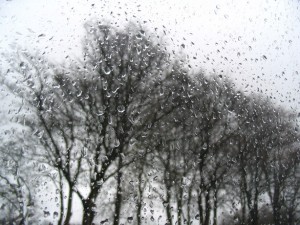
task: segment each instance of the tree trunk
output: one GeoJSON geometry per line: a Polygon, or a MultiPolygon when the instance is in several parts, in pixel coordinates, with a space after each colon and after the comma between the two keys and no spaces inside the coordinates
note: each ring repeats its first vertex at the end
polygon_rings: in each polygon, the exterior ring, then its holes
{"type": "Polygon", "coordinates": [[[94,218],[96,214],[95,210],[96,206],[95,202],[102,188],[102,184],[98,186],[97,181],[98,181],[102,180],[106,171],[111,164],[111,162],[114,158],[114,157],[104,162],[103,162],[101,170],[96,174],[96,178],[91,181],[94,185],[91,185],[91,190],[87,198],[84,199],[80,194],[81,193],[78,193],[81,199],[81,200],[83,207],[83,213],[82,224],[85,225],[92,225],[94,218]]]}
{"type": "Polygon", "coordinates": [[[115,203],[115,207],[114,220],[113,225],[118,225],[120,221],[120,217],[122,202],[122,190],[121,186],[122,172],[120,171],[122,167],[122,158],[120,155],[119,160],[118,168],[117,181],[117,190],[115,203]]]}
{"type": "Polygon", "coordinates": [[[60,211],[58,220],[57,224],[60,225],[64,224],[63,223],[64,209],[64,204],[63,191],[62,176],[60,172],[58,173],[59,175],[59,184],[60,188],[59,186],[60,190],[59,194],[60,196],[60,211]]]}
{"type": "Polygon", "coordinates": [[[96,206],[94,202],[91,198],[89,198],[87,199],[82,201],[83,203],[83,215],[82,224],[85,225],[92,225],[95,215],[94,207],[96,206]]]}
{"type": "Polygon", "coordinates": [[[137,204],[137,225],[141,225],[141,221],[142,215],[141,216],[142,210],[142,200],[141,198],[137,204]]]}
{"type": "Polygon", "coordinates": [[[189,187],[188,195],[187,206],[187,224],[190,225],[191,223],[191,216],[190,214],[191,208],[190,204],[191,205],[192,185],[189,187]]]}
{"type": "Polygon", "coordinates": [[[256,209],[255,208],[257,207],[253,208],[254,209],[250,210],[250,216],[249,221],[250,219],[249,223],[252,225],[258,225],[258,213],[256,209]]]}
{"type": "Polygon", "coordinates": [[[141,225],[141,221],[142,215],[141,216],[142,210],[142,205],[143,195],[142,180],[142,176],[143,170],[141,170],[139,174],[139,178],[138,176],[139,181],[139,185],[138,189],[139,193],[137,205],[137,225],[141,225]]]}
{"type": "Polygon", "coordinates": [[[252,202],[253,202],[252,208],[250,210],[250,214],[249,223],[252,225],[258,225],[258,219],[259,221],[258,212],[258,191],[256,186],[255,190],[256,189],[255,191],[254,198],[252,202]]]}
{"type": "Polygon", "coordinates": [[[246,223],[246,201],[245,196],[241,191],[241,198],[240,196],[241,200],[241,214],[242,212],[241,224],[245,225],[246,223]]]}
{"type": "Polygon", "coordinates": [[[274,225],[280,225],[281,223],[281,212],[280,196],[279,183],[278,185],[277,177],[275,177],[274,188],[273,202],[272,207],[273,205],[273,211],[274,225]]]}
{"type": "Polygon", "coordinates": [[[65,218],[64,225],[69,225],[70,223],[70,221],[72,213],[72,203],[73,193],[72,188],[73,187],[69,186],[69,192],[68,201],[66,207],[67,209],[65,214],[65,218]]]}
{"type": "Polygon", "coordinates": [[[214,204],[213,215],[214,213],[213,218],[213,225],[217,225],[217,216],[218,200],[218,191],[216,187],[215,186],[214,193],[214,204]]]}
{"type": "Polygon", "coordinates": [[[177,224],[180,225],[182,224],[182,202],[183,194],[182,181],[180,182],[179,193],[178,192],[179,197],[177,199],[177,209],[178,215],[177,220],[178,220],[177,224]]]}
{"type": "Polygon", "coordinates": [[[167,190],[166,201],[167,206],[166,208],[167,218],[168,222],[165,224],[169,224],[172,225],[172,219],[171,204],[171,188],[167,186],[167,190]]]}
{"type": "Polygon", "coordinates": [[[206,206],[205,211],[205,220],[203,224],[205,225],[209,225],[210,219],[211,208],[210,199],[210,190],[208,190],[205,197],[205,202],[206,206]]]}
{"type": "Polygon", "coordinates": [[[258,200],[259,192],[258,188],[259,184],[259,166],[259,160],[258,153],[256,153],[255,166],[255,173],[254,188],[255,194],[254,192],[253,206],[251,210],[250,209],[251,223],[253,225],[258,225],[259,216],[258,213],[258,200]]]}
{"type": "Polygon", "coordinates": [[[202,194],[200,190],[198,192],[198,202],[197,200],[198,205],[199,217],[200,221],[199,224],[203,224],[204,222],[203,207],[202,198],[202,194]]]}

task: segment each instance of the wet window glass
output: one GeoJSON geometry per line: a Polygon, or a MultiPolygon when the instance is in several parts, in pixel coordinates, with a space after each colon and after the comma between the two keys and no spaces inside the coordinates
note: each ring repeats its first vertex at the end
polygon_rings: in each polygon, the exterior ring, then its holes
{"type": "Polygon", "coordinates": [[[0,116],[0,224],[84,225],[100,224],[111,225],[157,225],[267,225],[295,225],[300,223],[300,154],[299,150],[300,82],[300,5],[298,0],[276,1],[171,1],[167,0],[141,1],[104,1],[80,0],[72,1],[2,0],[0,4],[0,116]]]}

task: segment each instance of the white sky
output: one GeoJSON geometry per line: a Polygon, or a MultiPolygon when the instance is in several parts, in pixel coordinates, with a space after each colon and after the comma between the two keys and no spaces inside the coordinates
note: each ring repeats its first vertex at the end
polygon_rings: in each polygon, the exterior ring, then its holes
{"type": "Polygon", "coordinates": [[[176,0],[117,1],[85,0],[70,0],[66,1],[52,0],[13,0],[7,1],[1,0],[0,5],[0,51],[8,51],[17,46],[21,46],[31,50],[39,50],[55,61],[60,61],[68,56],[80,55],[81,41],[84,34],[83,23],[91,18],[112,21],[122,28],[126,19],[135,22],[140,22],[151,29],[157,28],[158,35],[165,31],[173,48],[177,51],[182,43],[186,47],[182,50],[191,60],[191,65],[209,72],[215,71],[224,75],[232,76],[245,91],[257,93],[262,92],[269,96],[275,97],[286,106],[300,109],[300,76],[296,73],[300,72],[300,2],[296,0],[280,0],[275,1],[261,0],[242,1],[238,0],[222,1],[192,0],[188,1],[176,0]],[[192,59],[193,55],[198,59],[192,59]]]}
{"type": "MultiPolygon", "coordinates": [[[[14,51],[19,46],[30,51],[38,51],[43,52],[54,61],[68,60],[75,56],[80,56],[81,42],[84,34],[83,23],[93,18],[105,21],[112,21],[118,26],[122,27],[126,21],[140,22],[152,31],[156,28],[158,36],[166,32],[170,46],[177,52],[181,50],[190,60],[190,64],[196,68],[204,69],[208,73],[215,72],[224,76],[228,75],[233,78],[242,89],[250,94],[261,92],[268,96],[274,97],[285,106],[300,111],[300,39],[300,2],[296,0],[279,0],[275,1],[259,0],[251,0],[247,1],[239,0],[222,1],[194,0],[138,0],[134,1],[98,0],[69,0],[65,1],[53,0],[12,0],[8,1],[0,0],[0,52],[14,51]],[[184,49],[180,49],[182,43],[186,45],[184,49]]],[[[0,57],[0,70],[6,65],[0,57]]]]}

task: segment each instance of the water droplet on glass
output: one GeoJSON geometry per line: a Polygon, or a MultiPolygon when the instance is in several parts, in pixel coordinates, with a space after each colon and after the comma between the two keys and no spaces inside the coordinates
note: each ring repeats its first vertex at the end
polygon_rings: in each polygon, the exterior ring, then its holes
{"type": "Polygon", "coordinates": [[[128,223],[131,223],[133,221],[133,217],[132,216],[127,218],[128,223]]]}
{"type": "Polygon", "coordinates": [[[58,212],[55,211],[53,214],[53,219],[56,219],[58,216],[58,212]]]}
{"type": "Polygon", "coordinates": [[[82,91],[80,91],[77,95],[77,97],[80,97],[82,95],[82,91]]]}
{"type": "Polygon", "coordinates": [[[95,113],[99,116],[100,116],[104,114],[104,111],[98,111],[98,113],[95,113]]]}
{"type": "Polygon", "coordinates": [[[167,207],[168,206],[168,202],[164,201],[163,204],[164,207],[167,207]]]}
{"type": "Polygon", "coordinates": [[[18,65],[23,69],[25,69],[25,64],[26,63],[22,62],[18,65]]]}
{"type": "Polygon", "coordinates": [[[82,157],[86,157],[87,154],[87,150],[84,146],[81,151],[81,153],[82,157]]]}
{"type": "Polygon", "coordinates": [[[145,31],[144,30],[140,30],[139,33],[143,36],[145,36],[145,31]]]}
{"type": "Polygon", "coordinates": [[[137,34],[136,37],[137,39],[141,40],[142,39],[142,35],[141,34],[137,34]]]}
{"type": "Polygon", "coordinates": [[[104,224],[108,222],[108,219],[106,219],[102,221],[101,220],[100,224],[104,224]]]}
{"type": "Polygon", "coordinates": [[[44,216],[45,218],[49,216],[50,216],[50,212],[48,211],[44,211],[44,216]]]}
{"type": "Polygon", "coordinates": [[[125,111],[125,107],[123,105],[119,105],[117,108],[118,112],[123,113],[125,111]]]}
{"type": "Polygon", "coordinates": [[[109,75],[112,71],[113,70],[107,69],[102,69],[104,73],[104,74],[109,75]]]}
{"type": "Polygon", "coordinates": [[[119,147],[120,143],[121,142],[117,139],[115,139],[114,146],[115,147],[119,147]]]}
{"type": "Polygon", "coordinates": [[[162,87],[160,90],[160,94],[159,92],[160,96],[164,95],[164,89],[162,87]]]}

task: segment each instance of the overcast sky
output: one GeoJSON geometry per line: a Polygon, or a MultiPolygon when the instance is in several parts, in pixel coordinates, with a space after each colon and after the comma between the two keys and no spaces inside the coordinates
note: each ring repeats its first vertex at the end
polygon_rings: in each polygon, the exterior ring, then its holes
{"type": "Polygon", "coordinates": [[[182,43],[186,47],[182,50],[191,60],[190,64],[197,68],[201,68],[210,73],[214,71],[232,77],[244,91],[257,93],[262,92],[270,97],[276,98],[286,106],[300,109],[299,77],[300,69],[300,17],[299,1],[278,0],[274,1],[261,0],[241,1],[237,0],[225,1],[209,1],[205,0],[185,1],[177,0],[120,1],[80,0],[75,1],[43,0],[12,0],[0,2],[0,51],[11,51],[15,48],[20,46],[31,51],[36,50],[43,52],[54,61],[62,61],[67,57],[80,56],[81,42],[84,33],[83,24],[92,18],[101,20],[111,21],[122,28],[127,20],[140,23],[152,30],[156,29],[159,35],[165,32],[172,48],[178,50],[182,43]]]}

